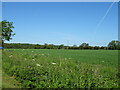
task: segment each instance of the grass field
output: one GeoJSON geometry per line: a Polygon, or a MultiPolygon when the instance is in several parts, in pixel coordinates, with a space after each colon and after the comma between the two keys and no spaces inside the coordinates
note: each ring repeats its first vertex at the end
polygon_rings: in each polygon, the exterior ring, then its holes
{"type": "Polygon", "coordinates": [[[15,78],[17,82],[19,82],[22,88],[118,88],[118,82],[119,78],[118,71],[118,51],[116,50],[49,50],[29,49],[5,49],[3,52],[3,70],[7,75],[11,77],[11,76],[15,78]]]}

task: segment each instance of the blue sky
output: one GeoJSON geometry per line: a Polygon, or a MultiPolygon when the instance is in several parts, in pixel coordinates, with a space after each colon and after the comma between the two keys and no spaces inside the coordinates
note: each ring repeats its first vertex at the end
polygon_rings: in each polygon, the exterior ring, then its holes
{"type": "Polygon", "coordinates": [[[104,20],[101,22],[102,19],[112,3],[110,2],[103,2],[99,3],[91,2],[64,2],[57,3],[53,2],[43,3],[45,2],[39,3],[41,2],[22,2],[14,3],[16,2],[6,3],[5,2],[1,5],[3,5],[3,20],[7,20],[13,22],[14,24],[14,31],[16,34],[13,38],[9,43],[29,43],[42,44],[46,43],[50,44],[54,44],[59,45],[57,44],[72,45],[79,45],[84,42],[94,46],[97,45],[102,46],[106,46],[110,41],[119,39],[118,38],[118,4],[114,3],[112,7],[109,11],[104,20]],[[99,27],[96,26],[100,23],[99,27]]]}

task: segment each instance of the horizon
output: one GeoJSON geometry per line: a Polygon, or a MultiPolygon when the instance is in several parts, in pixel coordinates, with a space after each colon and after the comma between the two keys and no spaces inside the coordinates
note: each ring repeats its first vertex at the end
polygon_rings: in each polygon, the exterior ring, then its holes
{"type": "MultiPolygon", "coordinates": [[[[76,44],[70,45],[59,44],[55,44],[49,43],[50,44],[46,43],[42,44],[34,43],[18,43],[20,42],[16,43],[12,43],[11,42],[7,43],[4,44],[26,44],[39,45],[45,45],[45,44],[58,46],[60,45],[69,46],[74,46],[76,44]]],[[[104,46],[94,45],[100,47],[109,47],[107,46],[109,45],[104,46]]],[[[75,46],[79,47],[81,44],[85,43],[84,42],[78,45],[75,46]]],[[[90,45],[88,45],[93,47],[95,46],[90,45]]],[[[109,41],[108,45],[109,44],[110,43],[109,41]]],[[[88,42],[87,44],[89,44],[88,42]]],[[[119,40],[118,39],[118,41],[119,41],[119,40]]]]}
{"type": "Polygon", "coordinates": [[[13,29],[16,34],[10,42],[6,41],[5,43],[22,43],[39,44],[44,45],[45,43],[49,44],[60,45],[62,44],[70,46],[75,45],[79,45],[83,43],[89,43],[90,46],[107,46],[110,41],[114,40],[118,40],[118,3],[106,2],[97,3],[95,2],[81,2],[77,3],[73,2],[64,2],[58,3],[52,2],[46,3],[48,2],[43,3],[23,2],[19,3],[11,2],[3,2],[3,20],[9,20],[7,21],[13,22],[13,24],[15,28],[13,29]]]}

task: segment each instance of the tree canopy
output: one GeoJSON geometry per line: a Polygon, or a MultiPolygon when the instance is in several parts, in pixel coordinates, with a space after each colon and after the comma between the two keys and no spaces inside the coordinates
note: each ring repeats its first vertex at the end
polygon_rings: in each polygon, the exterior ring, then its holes
{"type": "Polygon", "coordinates": [[[109,41],[108,48],[111,49],[120,49],[120,41],[114,40],[110,42],[109,41]]]}
{"type": "Polygon", "coordinates": [[[12,29],[14,28],[13,23],[14,22],[10,22],[6,20],[5,20],[1,22],[2,31],[2,35],[1,38],[3,43],[5,40],[9,41],[13,38],[11,37],[15,35],[15,32],[14,34],[12,29]]]}

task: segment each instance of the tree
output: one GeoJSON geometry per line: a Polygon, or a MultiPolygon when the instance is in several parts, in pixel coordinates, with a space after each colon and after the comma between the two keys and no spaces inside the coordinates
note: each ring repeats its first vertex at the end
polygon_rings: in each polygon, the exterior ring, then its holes
{"type": "Polygon", "coordinates": [[[46,42],[44,45],[44,49],[47,49],[48,48],[48,44],[46,42]]]}
{"type": "Polygon", "coordinates": [[[53,44],[49,44],[47,47],[47,49],[54,49],[54,45],[53,44]]]}
{"type": "Polygon", "coordinates": [[[62,45],[59,45],[59,49],[63,49],[64,48],[64,44],[60,44],[62,45]]]}
{"type": "Polygon", "coordinates": [[[102,49],[106,49],[106,47],[102,46],[98,48],[102,49]]]}
{"type": "Polygon", "coordinates": [[[108,47],[108,49],[112,49],[117,50],[115,49],[120,49],[120,41],[112,40],[114,41],[109,42],[108,47]]]}
{"type": "Polygon", "coordinates": [[[15,35],[15,33],[13,33],[13,29],[12,31],[13,27],[14,29],[13,22],[10,22],[6,20],[5,20],[1,22],[2,33],[1,37],[2,45],[3,45],[5,40],[9,41],[13,38],[11,37],[15,35]]]}
{"type": "Polygon", "coordinates": [[[94,50],[97,50],[101,47],[98,46],[94,46],[94,50]]]}
{"type": "Polygon", "coordinates": [[[81,50],[82,49],[88,49],[89,48],[89,44],[87,43],[83,43],[79,46],[81,50]]]}

